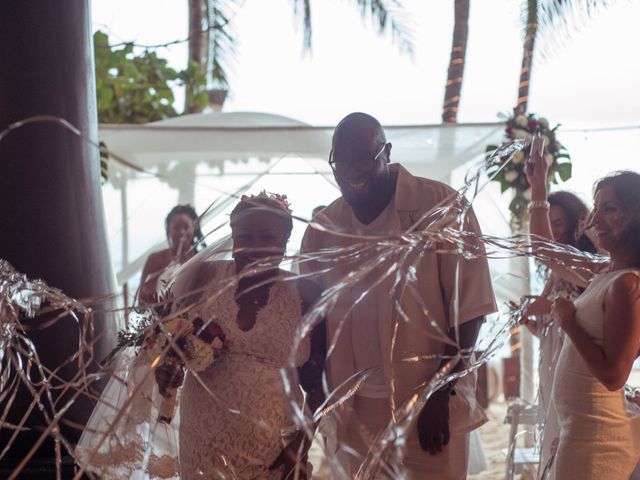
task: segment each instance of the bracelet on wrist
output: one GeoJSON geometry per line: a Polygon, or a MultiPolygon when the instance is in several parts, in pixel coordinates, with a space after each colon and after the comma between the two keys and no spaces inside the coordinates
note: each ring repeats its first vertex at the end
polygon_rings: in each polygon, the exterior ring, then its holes
{"type": "Polygon", "coordinates": [[[549,211],[550,209],[550,203],[546,200],[534,200],[529,203],[527,208],[529,212],[536,209],[549,211]]]}

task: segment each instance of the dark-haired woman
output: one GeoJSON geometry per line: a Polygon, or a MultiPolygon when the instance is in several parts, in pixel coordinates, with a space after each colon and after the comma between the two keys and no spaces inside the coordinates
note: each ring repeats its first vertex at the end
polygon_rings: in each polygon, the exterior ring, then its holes
{"type": "MultiPolygon", "coordinates": [[[[203,237],[199,224],[199,218],[194,209],[189,205],[176,205],[168,214],[165,219],[165,230],[169,248],[152,253],[147,259],[143,268],[140,287],[137,294],[138,302],[144,305],[158,303],[158,292],[161,287],[163,276],[168,276],[171,271],[167,268],[171,265],[180,266],[194,256],[197,249],[203,246],[203,237]]],[[[169,278],[164,282],[169,284],[169,278]]]]}
{"type": "MultiPolygon", "coordinates": [[[[640,175],[634,172],[619,172],[597,181],[594,190],[594,208],[591,218],[591,226],[595,229],[598,247],[610,254],[609,267],[582,284],[587,289],[574,301],[559,297],[554,303],[553,313],[568,338],[564,343],[557,362],[552,396],[558,414],[560,434],[554,472],[556,479],[593,479],[628,480],[640,457],[640,419],[627,409],[623,389],[640,350],[640,175]]],[[[543,159],[536,159],[527,172],[532,184],[532,212],[532,221],[544,225],[544,201],[547,168],[543,159]]],[[[557,264],[555,268],[559,274],[571,274],[571,269],[557,264]]]]}
{"type": "MultiPolygon", "coordinates": [[[[324,364],[324,328],[315,329],[311,336],[298,337],[303,316],[319,296],[319,287],[308,280],[292,280],[291,273],[279,269],[292,229],[292,216],[283,197],[263,194],[257,196],[243,197],[233,210],[230,217],[233,245],[233,261],[206,261],[206,251],[199,267],[199,256],[190,263],[193,280],[186,280],[179,275],[176,281],[175,298],[179,299],[195,291],[203,292],[199,299],[190,296],[189,303],[194,305],[190,314],[216,322],[225,334],[225,351],[212,365],[197,375],[190,373],[186,375],[180,398],[180,440],[179,445],[180,479],[275,479],[294,478],[293,470],[304,433],[294,433],[290,397],[286,395],[281,370],[293,363],[299,368],[300,383],[307,393],[307,401],[313,410],[319,406],[322,396],[320,375],[324,364]],[[301,341],[298,348],[294,349],[297,340],[301,341]]],[[[161,388],[177,386],[170,376],[161,372],[156,377],[161,388]]],[[[299,390],[295,382],[290,387],[292,394],[299,390]]]]}
{"type": "MultiPolygon", "coordinates": [[[[555,372],[555,367],[562,344],[563,335],[560,327],[553,319],[551,313],[553,302],[560,297],[573,300],[579,296],[582,289],[545,269],[547,280],[541,295],[534,297],[525,312],[523,323],[540,341],[538,402],[539,408],[539,422],[543,427],[540,440],[540,471],[550,470],[558,441],[559,429],[555,408],[551,400],[551,393],[555,372]]],[[[549,209],[549,219],[553,240],[557,243],[571,246],[595,254],[596,248],[582,231],[584,221],[588,215],[588,207],[575,195],[564,190],[548,195],[549,209]]]]}

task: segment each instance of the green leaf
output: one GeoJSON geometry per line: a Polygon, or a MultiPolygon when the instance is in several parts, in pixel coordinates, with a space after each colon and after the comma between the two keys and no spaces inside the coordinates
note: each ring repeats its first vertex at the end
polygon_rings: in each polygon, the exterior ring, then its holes
{"type": "Polygon", "coordinates": [[[568,181],[571,178],[572,174],[572,164],[568,162],[564,163],[558,163],[556,167],[556,170],[561,180],[564,182],[568,181]]]}
{"type": "Polygon", "coordinates": [[[109,44],[108,39],[108,35],[102,31],[98,30],[93,34],[94,47],[98,48],[98,47],[102,48],[103,47],[108,47],[109,44]]]}
{"type": "MultiPolygon", "coordinates": [[[[147,51],[136,54],[131,43],[120,47],[109,47],[107,35],[101,32],[94,33],[96,89],[99,121],[105,123],[145,123],[178,115],[173,106],[174,98],[172,88],[180,73],[168,66],[166,59],[159,57],[155,52],[147,51]]],[[[203,78],[197,77],[198,81],[204,84],[203,78]]],[[[194,74],[198,72],[192,68],[194,74]]]]}

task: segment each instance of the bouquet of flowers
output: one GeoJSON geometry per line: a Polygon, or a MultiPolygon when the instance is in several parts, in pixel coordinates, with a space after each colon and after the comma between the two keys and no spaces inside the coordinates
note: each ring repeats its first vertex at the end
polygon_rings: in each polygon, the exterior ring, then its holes
{"type": "MultiPolygon", "coordinates": [[[[547,119],[531,113],[506,116],[505,143],[519,140],[526,141],[535,135],[540,136],[544,143],[543,156],[549,168],[548,173],[548,181],[555,184],[567,181],[571,176],[572,168],[570,155],[566,149],[556,138],[556,131],[560,125],[550,128],[547,119]]],[[[529,148],[525,147],[514,154],[507,154],[501,157],[488,168],[487,173],[493,180],[499,182],[503,193],[510,189],[515,189],[515,195],[509,207],[513,215],[514,223],[519,226],[525,214],[527,205],[531,197],[531,191],[525,173],[526,164],[529,159],[529,148]]],[[[486,150],[486,155],[488,159],[500,146],[496,145],[489,145],[486,150]]]]}
{"type": "MultiPolygon", "coordinates": [[[[159,322],[149,330],[143,341],[142,348],[150,359],[155,368],[162,366],[176,372],[185,368],[196,373],[204,370],[211,365],[224,349],[225,336],[218,324],[212,321],[205,322],[200,316],[191,319],[184,314],[167,318],[159,322]]],[[[161,393],[164,398],[160,407],[160,419],[168,422],[172,419],[175,408],[177,389],[170,389],[161,393]]]]}

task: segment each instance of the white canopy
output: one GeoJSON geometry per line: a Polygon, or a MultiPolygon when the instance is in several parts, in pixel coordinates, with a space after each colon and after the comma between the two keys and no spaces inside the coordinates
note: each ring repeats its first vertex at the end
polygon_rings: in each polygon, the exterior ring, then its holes
{"type": "MultiPolygon", "coordinates": [[[[223,169],[225,163],[251,159],[270,159],[291,156],[307,159],[327,159],[333,127],[315,127],[293,119],[277,115],[252,112],[211,113],[187,115],[144,125],[100,125],[100,137],[108,146],[111,151],[144,168],[153,168],[167,162],[204,162],[223,169]]],[[[397,126],[385,126],[388,138],[394,145],[392,155],[393,160],[404,164],[417,174],[438,179],[446,179],[451,171],[482,153],[487,144],[501,139],[503,125],[499,123],[397,126]]]]}
{"type": "MultiPolygon", "coordinates": [[[[228,212],[238,196],[246,191],[256,192],[263,189],[287,194],[297,216],[308,218],[314,206],[327,204],[339,195],[327,162],[333,127],[318,127],[278,115],[252,112],[213,113],[183,116],[143,125],[100,125],[100,138],[114,155],[154,175],[141,173],[112,158],[110,162],[110,184],[103,189],[111,239],[112,255],[121,285],[134,278],[150,252],[163,246],[165,235],[163,225],[164,216],[175,203],[191,203],[200,213],[215,203],[205,219],[205,231],[226,222],[223,214],[228,212]]],[[[487,144],[500,142],[504,124],[496,123],[474,124],[385,126],[388,141],[392,142],[392,161],[401,163],[416,175],[460,184],[461,176],[452,177],[452,171],[482,157],[487,144]]],[[[505,235],[509,233],[507,214],[495,197],[482,195],[477,201],[482,207],[478,214],[484,230],[494,234],[505,235]]],[[[306,224],[295,224],[290,246],[292,252],[297,249],[306,224]]]]}

